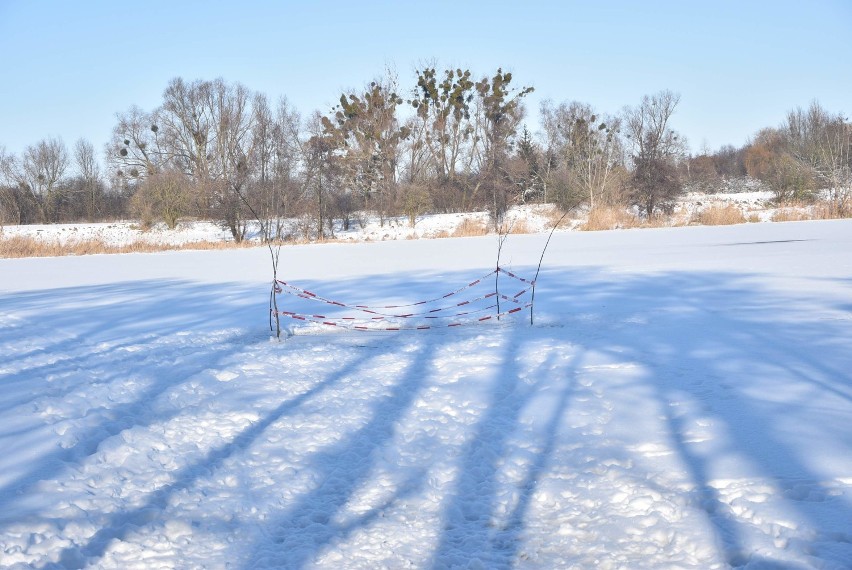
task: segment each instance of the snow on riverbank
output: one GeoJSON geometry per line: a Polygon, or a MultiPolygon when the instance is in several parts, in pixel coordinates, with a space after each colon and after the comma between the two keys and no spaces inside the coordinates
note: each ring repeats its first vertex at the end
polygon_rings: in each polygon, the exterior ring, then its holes
{"type": "MultiPolygon", "coordinates": [[[[137,222],[127,221],[105,223],[93,223],[5,226],[0,236],[13,237],[20,236],[61,243],[101,240],[105,245],[122,246],[138,242],[177,245],[199,242],[212,242],[233,241],[230,232],[214,222],[204,221],[181,221],[175,229],[170,230],[162,223],[144,231],[137,222]]],[[[417,218],[413,227],[407,218],[389,218],[383,225],[376,216],[367,216],[360,222],[352,220],[348,229],[343,229],[342,224],[337,220],[333,240],[348,242],[383,241],[441,237],[448,237],[466,223],[486,229],[489,223],[487,212],[424,215],[417,218]]],[[[513,208],[507,217],[507,227],[517,229],[523,226],[525,232],[540,232],[552,227],[554,208],[549,205],[532,205],[513,208]]],[[[296,239],[301,239],[300,220],[292,219],[285,222],[286,232],[296,239]]],[[[249,230],[249,240],[257,233],[257,226],[249,230]]]]}
{"type": "MultiPolygon", "coordinates": [[[[852,555],[852,229],[850,220],[554,234],[536,290],[536,324],[530,327],[527,313],[495,323],[421,332],[365,333],[306,328],[284,342],[271,342],[267,326],[268,252],[262,249],[0,260],[0,568],[728,568],[847,568],[852,555]]],[[[293,246],[281,249],[281,277],[341,301],[415,302],[458,287],[493,268],[496,237],[293,246]]],[[[534,272],[546,234],[510,236],[501,256],[507,268],[527,277],[534,272]]]]}
{"type": "MultiPolygon", "coordinates": [[[[214,242],[233,241],[230,232],[212,221],[181,221],[173,231],[161,223],[145,231],[136,222],[124,221],[117,222],[10,226],[3,227],[0,237],[27,237],[52,242],[65,243],[98,240],[109,246],[124,246],[136,243],[179,245],[200,242],[214,242]]],[[[344,229],[340,220],[336,221],[332,240],[347,242],[391,241],[452,236],[467,224],[475,228],[490,229],[491,223],[487,212],[431,214],[417,217],[414,225],[405,217],[387,219],[383,225],[376,216],[357,215],[351,220],[348,229],[344,229]]],[[[679,201],[674,213],[673,224],[684,225],[702,211],[712,206],[734,206],[741,210],[746,218],[754,216],[761,221],[770,221],[775,210],[771,205],[771,193],[764,191],[709,194],[693,192],[685,194],[679,201]]],[[[536,233],[550,230],[560,216],[552,205],[525,205],[511,208],[508,213],[506,227],[517,233],[536,233]]],[[[304,238],[299,228],[306,224],[296,218],[285,221],[285,233],[297,240],[304,238]]],[[[573,217],[568,217],[560,227],[574,230],[584,222],[584,212],[575,212],[573,217]]],[[[249,240],[257,234],[257,227],[249,231],[249,240]]]]}
{"type": "Polygon", "coordinates": [[[693,192],[684,194],[678,202],[675,213],[683,215],[689,219],[711,206],[723,207],[730,206],[736,207],[742,212],[744,217],[748,218],[754,215],[761,221],[770,221],[775,210],[772,206],[773,193],[766,191],[752,191],[746,192],[715,194],[708,194],[693,192]]]}

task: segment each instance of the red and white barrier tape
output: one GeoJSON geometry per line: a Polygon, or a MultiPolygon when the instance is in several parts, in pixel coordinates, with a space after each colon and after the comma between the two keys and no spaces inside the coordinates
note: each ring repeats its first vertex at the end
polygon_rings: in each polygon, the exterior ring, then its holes
{"type": "Polygon", "coordinates": [[[285,316],[291,319],[354,330],[383,330],[387,331],[410,330],[420,330],[460,326],[464,324],[486,321],[515,313],[532,306],[531,302],[522,305],[520,298],[534,287],[536,281],[525,279],[499,266],[498,268],[460,288],[436,298],[407,304],[377,306],[348,304],[325,298],[310,291],[277,279],[274,282],[274,293],[285,293],[301,298],[372,315],[371,317],[331,316],[315,314],[301,314],[290,311],[277,311],[270,308],[271,314],[285,316]],[[399,314],[382,312],[384,310],[420,306],[441,301],[483,283],[489,277],[503,272],[506,276],[529,285],[512,296],[493,292],[471,299],[421,312],[399,314]],[[451,314],[439,314],[456,308],[471,306],[475,303],[493,297],[519,305],[507,311],[474,319],[440,325],[418,325],[404,326],[394,323],[388,319],[406,319],[418,317],[425,319],[458,319],[493,309],[499,306],[499,302],[483,308],[451,314]],[[392,323],[391,326],[375,326],[381,322],[392,323]]]}
{"type": "Polygon", "coordinates": [[[529,284],[531,286],[535,284],[535,280],[529,280],[521,277],[501,267],[499,267],[496,271],[503,273],[510,277],[522,282],[529,284]]]}
{"type": "Polygon", "coordinates": [[[389,313],[363,308],[357,305],[347,305],[340,303],[328,301],[317,297],[310,297],[306,295],[293,292],[285,291],[287,293],[304,299],[317,301],[336,306],[345,308],[380,317],[403,318],[419,317],[434,318],[447,318],[455,315],[435,315],[459,307],[471,305],[477,302],[494,297],[498,297],[503,300],[516,303],[521,303],[518,299],[530,291],[530,286],[510,296],[493,292],[471,299],[421,312],[404,313],[404,314],[389,313]]]}
{"type": "MultiPolygon", "coordinates": [[[[448,315],[439,315],[434,313],[441,310],[455,308],[463,306],[471,305],[471,302],[465,301],[454,306],[441,309],[436,309],[427,313],[405,314],[398,315],[392,314],[381,314],[370,311],[368,312],[377,316],[369,317],[361,317],[360,320],[366,320],[374,322],[379,321],[386,321],[390,319],[402,319],[419,317],[425,319],[449,319],[481,313],[498,307],[498,304],[494,304],[473,310],[464,311],[448,315]]],[[[278,314],[285,315],[291,317],[303,317],[309,319],[314,319],[336,321],[357,321],[360,317],[346,316],[334,316],[318,314],[302,314],[291,311],[278,311],[278,314]]],[[[522,304],[519,298],[529,290],[521,291],[512,297],[502,294],[498,295],[501,299],[518,305],[522,304]]],[[[479,300],[496,296],[496,294],[492,293],[481,298],[479,300]]]]}
{"type": "MultiPolygon", "coordinates": [[[[415,325],[405,326],[401,325],[381,326],[369,326],[353,318],[344,317],[339,320],[326,319],[319,315],[302,315],[285,311],[278,311],[280,315],[296,320],[320,324],[326,326],[359,331],[388,331],[421,330],[444,328],[451,328],[485,321],[496,320],[501,317],[516,313],[532,306],[532,302],[497,314],[484,316],[479,318],[466,321],[457,321],[440,325],[415,325]]],[[[382,317],[377,317],[376,320],[387,320],[382,317]]]]}
{"type": "MultiPolygon", "coordinates": [[[[283,292],[303,298],[317,301],[332,305],[346,308],[364,310],[364,312],[377,312],[384,309],[392,309],[418,306],[436,302],[458,294],[481,283],[490,276],[499,272],[533,287],[534,281],[522,278],[511,272],[502,268],[498,268],[466,285],[456,290],[435,298],[407,304],[376,306],[344,303],[325,298],[310,291],[280,280],[275,280],[277,293],[283,292]]],[[[526,291],[519,293],[516,297],[526,291]]]]}
{"type": "MultiPolygon", "coordinates": [[[[486,275],[456,290],[435,298],[414,303],[406,304],[380,306],[362,305],[357,305],[349,304],[327,299],[307,290],[280,280],[276,280],[277,285],[299,293],[305,297],[337,306],[355,309],[368,309],[375,310],[392,309],[416,306],[437,302],[452,296],[477,285],[498,271],[495,269],[486,275]]],[[[289,292],[286,289],[282,292],[289,292]]]]}

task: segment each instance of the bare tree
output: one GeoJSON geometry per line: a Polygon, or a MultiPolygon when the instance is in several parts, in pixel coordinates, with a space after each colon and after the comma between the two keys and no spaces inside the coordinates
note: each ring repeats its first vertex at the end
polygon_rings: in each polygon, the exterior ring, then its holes
{"type": "Polygon", "coordinates": [[[133,181],[140,180],[155,173],[166,166],[168,156],[163,144],[156,113],[147,113],[135,105],[127,111],[116,115],[117,123],[113,129],[111,141],[106,146],[107,163],[111,170],[111,174],[120,178],[133,181]]]}
{"type": "Polygon", "coordinates": [[[799,107],[788,114],[787,121],[782,131],[786,137],[789,150],[794,157],[812,173],[820,187],[827,190],[832,207],[840,214],[848,212],[852,207],[852,124],[842,114],[832,115],[815,100],[806,111],[799,107]]]}
{"type": "Polygon", "coordinates": [[[240,84],[229,84],[222,80],[185,82],[182,78],[174,78],[163,92],[163,105],[152,113],[146,113],[135,107],[120,117],[108,150],[111,159],[125,177],[141,180],[167,170],[181,172],[192,182],[187,187],[195,188],[195,207],[199,214],[218,216],[238,242],[245,237],[247,229],[246,201],[243,193],[254,176],[256,138],[254,131],[256,115],[253,103],[258,101],[254,94],[240,84]]]}
{"type": "Polygon", "coordinates": [[[469,165],[472,159],[463,159],[475,134],[475,126],[471,120],[476,89],[471,72],[460,68],[442,71],[443,79],[439,79],[438,73],[433,66],[417,71],[417,86],[409,103],[416,111],[416,119],[410,130],[418,135],[414,139],[417,153],[425,152],[429,157],[429,162],[432,173],[439,183],[452,180],[464,169],[460,166],[465,163],[469,165]]]}
{"type": "Polygon", "coordinates": [[[79,174],[81,185],[81,190],[84,194],[86,202],[86,208],[89,220],[94,221],[99,209],[97,202],[98,197],[101,191],[100,180],[100,169],[95,155],[94,146],[88,141],[84,139],[79,139],[75,145],[74,150],[74,158],[79,174]]]}
{"type": "Polygon", "coordinates": [[[132,198],[132,206],[134,213],[138,216],[143,227],[148,227],[158,220],[165,222],[168,228],[173,229],[177,226],[178,220],[187,213],[189,201],[189,192],[188,187],[191,182],[180,172],[172,170],[163,170],[146,178],[132,198]]]}
{"type": "Polygon", "coordinates": [[[781,203],[792,201],[812,201],[816,196],[818,181],[812,168],[794,155],[788,136],[783,128],[764,128],[758,132],[744,150],[743,159],[747,174],[768,184],[772,191],[776,202],[781,203]]]}
{"type": "Polygon", "coordinates": [[[170,81],[163,94],[163,104],[155,115],[163,138],[162,147],[171,166],[184,172],[198,182],[205,184],[212,179],[211,163],[214,159],[215,135],[218,121],[215,112],[213,85],[210,81],[200,80],[188,83],[181,78],[175,78],[170,81]]]}
{"type": "Polygon", "coordinates": [[[472,155],[478,176],[472,190],[467,198],[465,207],[470,209],[476,202],[478,190],[484,185],[490,214],[498,232],[502,222],[502,218],[510,203],[518,199],[517,188],[513,183],[509,170],[509,159],[513,142],[525,112],[522,102],[523,98],[533,91],[532,87],[515,88],[511,85],[513,77],[512,72],[504,72],[499,68],[493,76],[483,78],[475,84],[477,96],[475,100],[475,134],[472,155]]]}
{"type": "Polygon", "coordinates": [[[686,148],[685,140],[669,127],[669,121],[679,102],[681,96],[666,90],[651,96],[645,96],[638,107],[627,108],[624,113],[624,126],[627,138],[632,149],[633,171],[631,178],[630,200],[641,208],[650,217],[658,208],[667,211],[672,207],[673,201],[682,190],[676,167],[679,160],[684,156],[686,148]]]}
{"type": "Polygon", "coordinates": [[[7,152],[5,147],[0,144],[0,230],[2,230],[4,223],[13,222],[17,224],[21,224],[21,211],[19,202],[17,189],[15,188],[16,182],[12,173],[14,157],[7,152]]]}
{"type": "Polygon", "coordinates": [[[14,158],[7,153],[5,146],[0,143],[0,230],[2,230],[3,225],[15,217],[13,213],[14,181],[7,173],[9,171],[11,162],[14,158]]]}
{"type": "Polygon", "coordinates": [[[328,119],[317,112],[312,117],[308,124],[309,139],[305,142],[303,155],[304,163],[303,199],[312,205],[312,216],[317,237],[322,240],[328,235],[333,235],[333,222],[332,218],[333,206],[340,201],[335,196],[346,191],[340,187],[344,169],[341,165],[342,157],[339,151],[338,142],[333,134],[329,134],[326,124],[328,119]]]}
{"type": "Polygon", "coordinates": [[[746,176],[747,173],[744,162],[744,149],[735,147],[731,145],[723,145],[712,156],[717,173],[724,178],[736,178],[746,176]]]}
{"type": "Polygon", "coordinates": [[[562,190],[561,195],[563,206],[574,206],[578,201],[587,199],[590,207],[595,207],[596,201],[617,191],[617,173],[624,163],[623,145],[620,137],[621,121],[618,117],[610,117],[597,114],[590,105],[578,102],[563,103],[554,108],[547,100],[542,106],[541,111],[547,144],[559,167],[554,174],[559,177],[558,185],[562,190]]]}
{"type": "Polygon", "coordinates": [[[259,219],[262,240],[269,241],[281,238],[283,230],[282,219],[296,198],[293,191],[297,188],[297,175],[302,149],[302,143],[300,139],[300,117],[284,98],[280,99],[276,113],[270,108],[265,95],[256,94],[254,104],[255,120],[253,130],[254,145],[253,168],[254,176],[248,196],[259,219]]]}
{"type": "Polygon", "coordinates": [[[388,209],[386,201],[396,183],[401,151],[401,143],[409,134],[409,127],[400,126],[396,109],[404,101],[396,92],[395,80],[391,78],[372,81],[363,94],[350,93],[341,95],[339,104],[332,111],[331,117],[323,117],[322,122],[325,135],[340,151],[348,185],[360,195],[366,208],[371,200],[375,202],[382,226],[388,209]]]}
{"type": "Polygon", "coordinates": [[[427,124],[415,115],[408,118],[405,122],[405,126],[408,130],[409,134],[402,151],[401,174],[401,180],[409,184],[421,183],[430,180],[432,176],[431,163],[431,153],[427,141],[427,124]]]}
{"type": "Polygon", "coordinates": [[[523,98],[535,89],[531,87],[516,88],[511,86],[513,76],[511,72],[504,72],[500,67],[492,77],[485,77],[475,84],[477,95],[477,140],[480,145],[478,160],[480,171],[500,171],[508,158],[512,138],[516,135],[524,114],[522,103],[523,98]]]}
{"type": "Polygon", "coordinates": [[[836,215],[845,216],[852,214],[852,124],[841,115],[837,115],[827,126],[822,139],[819,166],[820,176],[824,179],[830,194],[830,199],[836,215]]]}
{"type": "MultiPolygon", "coordinates": [[[[69,164],[68,152],[60,139],[45,139],[33,145],[26,147],[20,160],[11,155],[5,157],[3,167],[6,178],[14,182],[20,195],[21,205],[24,209],[30,203],[35,210],[37,219],[42,222],[55,222],[59,197],[64,190],[63,180],[69,164]]],[[[21,212],[21,218],[25,218],[25,212],[21,212]]]]}
{"type": "Polygon", "coordinates": [[[212,116],[216,117],[214,177],[221,180],[225,190],[217,196],[217,203],[223,223],[231,232],[236,241],[241,241],[245,237],[251,207],[246,198],[245,191],[253,175],[251,170],[256,140],[253,136],[256,115],[252,106],[252,93],[240,84],[228,85],[221,80],[215,80],[213,84],[210,106],[212,116]]]}

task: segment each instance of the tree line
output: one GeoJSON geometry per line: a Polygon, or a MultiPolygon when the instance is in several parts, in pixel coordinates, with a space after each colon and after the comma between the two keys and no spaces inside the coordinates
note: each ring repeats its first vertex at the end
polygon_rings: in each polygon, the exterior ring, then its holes
{"type": "Polygon", "coordinates": [[[646,217],[668,212],[686,189],[713,191],[733,180],[752,178],[773,191],[779,200],[814,200],[822,190],[839,216],[852,214],[852,124],[844,115],[824,110],[818,102],[790,111],[781,126],[763,129],[741,148],[728,146],[691,155],[686,141],[670,124],[681,98],[670,90],[652,94],[614,114],[600,113],[586,102],[545,103],[540,107],[542,132],[534,136],[525,124],[524,99],[534,88],[516,85],[514,75],[499,68],[491,74],[476,77],[470,70],[423,67],[406,90],[390,72],[361,88],[343,92],[334,108],[302,117],[284,98],[272,105],[266,95],[224,80],[172,80],[164,90],[160,106],[149,111],[133,106],[118,115],[101,162],[91,142],[80,139],[70,151],[59,139],[43,139],[16,156],[0,147],[0,222],[16,224],[111,220],[133,216],[146,226],[161,221],[173,228],[181,218],[217,219],[239,241],[245,238],[249,221],[259,220],[264,239],[281,239],[293,228],[282,226],[282,218],[298,219],[297,231],[310,239],[333,237],[335,222],[347,228],[371,211],[384,223],[387,217],[405,215],[414,223],[419,214],[487,210],[496,224],[511,204],[552,202],[564,210],[580,207],[633,206],[646,217]]]}

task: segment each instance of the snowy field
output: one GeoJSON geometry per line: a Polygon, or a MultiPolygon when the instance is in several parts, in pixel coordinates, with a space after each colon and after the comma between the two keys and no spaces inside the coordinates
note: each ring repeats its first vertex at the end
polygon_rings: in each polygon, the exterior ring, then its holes
{"type": "MultiPolygon", "coordinates": [[[[0,260],[0,568],[365,568],[406,568],[841,569],[852,565],[852,220],[554,234],[536,288],[534,326],[525,310],[498,321],[422,331],[360,332],[292,322],[294,335],[276,343],[268,331],[269,252],[259,249],[0,260]]],[[[494,266],[496,237],[283,247],[279,278],[340,301],[410,303],[445,293],[488,273],[494,266]]],[[[505,267],[531,278],[547,235],[511,235],[502,250],[505,267]]]]}

